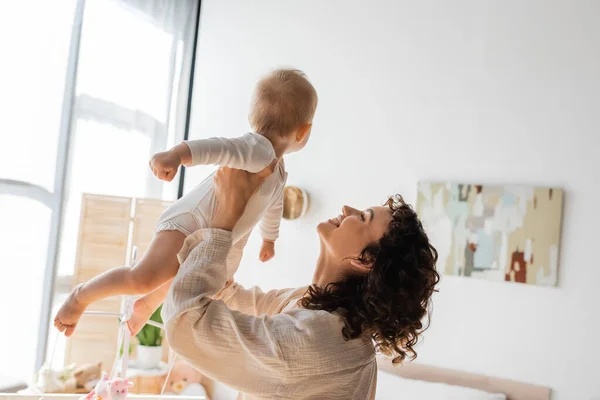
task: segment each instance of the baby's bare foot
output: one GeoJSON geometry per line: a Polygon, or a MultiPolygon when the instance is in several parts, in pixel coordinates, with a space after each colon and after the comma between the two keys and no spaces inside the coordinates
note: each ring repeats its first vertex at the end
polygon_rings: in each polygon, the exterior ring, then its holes
{"type": "Polygon", "coordinates": [[[146,324],[150,317],[154,311],[148,305],[143,297],[136,300],[133,307],[133,311],[131,317],[127,323],[132,335],[136,335],[146,324]]]}
{"type": "Polygon", "coordinates": [[[61,332],[65,331],[65,336],[71,336],[82,314],[88,306],[78,301],[77,296],[81,286],[77,286],[69,295],[59,310],[54,320],[54,326],[61,332]]]}

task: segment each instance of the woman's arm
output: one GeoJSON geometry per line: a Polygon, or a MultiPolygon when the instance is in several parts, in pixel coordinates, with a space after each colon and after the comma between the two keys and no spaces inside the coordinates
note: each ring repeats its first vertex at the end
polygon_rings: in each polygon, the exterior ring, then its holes
{"type": "Polygon", "coordinates": [[[187,248],[191,248],[171,286],[162,314],[170,347],[184,360],[207,376],[253,397],[269,396],[279,399],[282,387],[297,379],[311,375],[336,374],[341,370],[361,366],[372,358],[372,346],[349,346],[340,333],[344,325],[340,318],[327,312],[296,309],[269,316],[265,314],[256,316],[232,310],[222,301],[210,299],[210,295],[216,292],[225,279],[225,269],[223,264],[232,241],[232,233],[222,230],[204,229],[187,238],[187,248]]]}
{"type": "Polygon", "coordinates": [[[282,312],[288,305],[299,300],[302,295],[306,292],[307,287],[292,289],[277,289],[264,292],[257,286],[247,289],[240,285],[234,282],[230,282],[219,293],[216,298],[224,301],[227,306],[231,309],[255,316],[267,315],[272,316],[282,312]]]}
{"type": "Polygon", "coordinates": [[[180,356],[201,372],[238,390],[248,393],[275,393],[285,373],[284,362],[276,335],[279,322],[267,317],[260,318],[230,310],[223,301],[210,299],[225,283],[226,276],[225,261],[232,242],[232,232],[216,229],[204,229],[188,237],[183,251],[189,250],[172,285],[163,307],[162,314],[170,347],[180,356]]]}
{"type": "Polygon", "coordinates": [[[275,393],[286,371],[284,360],[276,334],[290,321],[286,318],[257,317],[230,310],[223,301],[210,299],[224,286],[226,278],[225,262],[232,243],[232,229],[240,218],[248,201],[258,187],[272,172],[277,162],[273,162],[270,167],[258,174],[226,168],[220,169],[215,176],[215,194],[218,206],[212,221],[213,228],[200,230],[187,238],[180,253],[181,266],[173,282],[162,311],[169,344],[177,354],[208,376],[246,393],[275,393]]]}
{"type": "Polygon", "coordinates": [[[302,288],[273,290],[264,293],[260,288],[254,287],[247,289],[233,281],[233,277],[238,268],[243,255],[244,249],[250,235],[249,233],[239,240],[229,251],[226,262],[227,270],[227,283],[213,298],[219,300],[223,300],[230,309],[257,316],[264,314],[273,315],[281,312],[287,305],[301,297],[306,292],[307,287],[302,288]]]}

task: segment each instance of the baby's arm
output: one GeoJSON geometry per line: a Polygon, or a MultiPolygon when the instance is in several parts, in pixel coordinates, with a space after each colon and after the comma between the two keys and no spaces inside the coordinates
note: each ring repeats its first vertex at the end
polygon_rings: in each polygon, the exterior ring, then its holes
{"type": "Polygon", "coordinates": [[[283,212],[283,191],[281,191],[275,203],[272,205],[263,218],[260,225],[260,229],[263,240],[263,242],[259,256],[260,260],[264,262],[268,261],[274,257],[275,253],[274,244],[279,235],[279,227],[283,212]]]}
{"type": "Polygon", "coordinates": [[[271,144],[267,139],[256,134],[246,134],[236,138],[214,138],[186,141],[165,152],[155,154],[150,162],[150,166],[155,176],[162,180],[171,181],[177,172],[180,165],[188,166],[203,165],[210,165],[227,166],[232,168],[241,169],[254,173],[260,172],[270,164],[277,156],[271,144]]]}
{"type": "Polygon", "coordinates": [[[184,142],[189,148],[191,152],[191,161],[190,166],[199,165],[212,165],[227,166],[233,168],[242,169],[254,173],[260,172],[270,164],[276,157],[275,153],[271,144],[267,139],[256,134],[247,134],[240,137],[234,138],[211,138],[184,142]]]}

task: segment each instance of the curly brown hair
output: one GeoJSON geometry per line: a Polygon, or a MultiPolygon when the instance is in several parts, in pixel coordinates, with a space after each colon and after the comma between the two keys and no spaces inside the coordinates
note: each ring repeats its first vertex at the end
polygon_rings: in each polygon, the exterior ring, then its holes
{"type": "Polygon", "coordinates": [[[367,275],[347,277],[343,282],[331,283],[324,287],[311,285],[300,303],[303,308],[315,310],[336,311],[344,318],[345,326],[342,330],[343,337],[347,340],[355,339],[364,334],[368,334],[373,338],[377,351],[393,358],[393,364],[400,363],[409,355],[412,359],[416,358],[415,346],[419,336],[429,325],[429,312],[430,299],[440,278],[435,268],[438,257],[437,251],[431,244],[416,213],[410,205],[406,204],[400,194],[389,198],[385,204],[392,210],[392,220],[387,231],[380,240],[367,246],[362,252],[358,259],[364,262],[372,262],[373,266],[367,275]],[[423,318],[428,315],[427,324],[423,325],[423,318]]]}

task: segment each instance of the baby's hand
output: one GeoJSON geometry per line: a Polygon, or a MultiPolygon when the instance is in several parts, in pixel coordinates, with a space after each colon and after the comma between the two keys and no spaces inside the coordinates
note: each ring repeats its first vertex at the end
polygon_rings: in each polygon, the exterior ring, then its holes
{"type": "Polygon", "coordinates": [[[272,241],[267,240],[263,240],[263,243],[260,251],[259,258],[262,262],[266,262],[270,260],[274,257],[275,253],[274,244],[276,244],[272,241]]]}
{"type": "Polygon", "coordinates": [[[176,174],[178,169],[181,164],[181,160],[178,154],[173,151],[167,151],[155,154],[150,161],[149,165],[155,176],[160,179],[168,182],[172,181],[176,174]]]}

